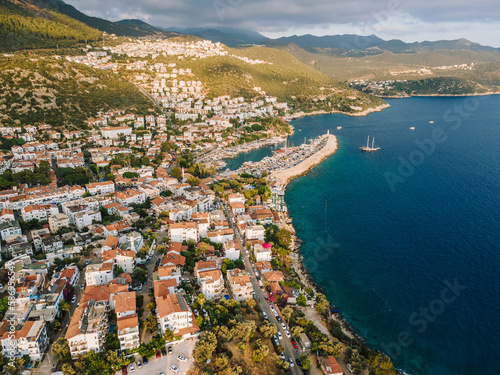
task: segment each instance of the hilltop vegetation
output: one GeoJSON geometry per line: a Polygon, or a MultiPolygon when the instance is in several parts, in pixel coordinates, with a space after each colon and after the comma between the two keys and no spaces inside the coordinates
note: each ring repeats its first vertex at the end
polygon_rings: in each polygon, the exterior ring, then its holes
{"type": "Polygon", "coordinates": [[[0,124],[7,125],[16,122],[23,124],[38,123],[48,123],[57,127],[82,128],[86,119],[97,114],[101,110],[124,108],[134,108],[141,109],[148,108],[151,104],[139,91],[134,85],[110,72],[90,68],[86,66],[52,58],[29,59],[20,56],[11,58],[0,58],[0,124]]]}
{"type": "MultiPolygon", "coordinates": [[[[329,96],[333,101],[332,105],[336,106],[348,96],[356,96],[360,98],[352,101],[348,105],[357,105],[364,109],[384,103],[378,99],[355,91],[299,61],[290,54],[275,49],[259,47],[253,47],[244,49],[229,49],[230,54],[256,60],[262,60],[267,63],[252,64],[230,56],[222,56],[186,62],[185,66],[191,68],[197,77],[208,85],[210,98],[222,95],[242,96],[246,98],[256,97],[259,93],[253,89],[259,87],[269,95],[276,96],[279,100],[297,104],[296,109],[313,110],[323,109],[321,103],[311,100],[311,97],[329,96]]],[[[345,106],[344,110],[349,111],[349,106],[345,106]]]]}
{"type": "Polygon", "coordinates": [[[76,43],[84,43],[94,41],[99,39],[101,35],[99,31],[88,26],[72,18],[48,9],[38,7],[33,4],[23,3],[13,3],[7,0],[0,0],[0,51],[7,52],[12,52],[24,49],[65,47],[73,45],[76,43]]]}
{"type": "MultiPolygon", "coordinates": [[[[344,57],[332,56],[327,53],[311,53],[293,44],[281,48],[294,55],[297,59],[339,81],[354,81],[361,80],[366,82],[395,81],[411,81],[410,83],[398,82],[398,88],[401,95],[427,95],[431,94],[444,95],[469,94],[500,91],[500,51],[437,50],[430,52],[407,54],[397,54],[386,52],[372,56],[354,57],[344,57]]],[[[379,94],[381,92],[368,90],[372,93],[379,94]]],[[[395,95],[394,91],[386,95],[395,95]]]]}

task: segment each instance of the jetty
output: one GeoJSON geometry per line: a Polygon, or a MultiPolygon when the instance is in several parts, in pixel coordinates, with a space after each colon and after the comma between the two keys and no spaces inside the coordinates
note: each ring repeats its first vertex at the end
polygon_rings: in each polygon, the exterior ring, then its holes
{"type": "Polygon", "coordinates": [[[333,135],[328,133],[318,138],[318,144],[313,153],[299,163],[288,168],[275,171],[276,172],[271,173],[270,178],[276,180],[275,186],[280,190],[285,190],[286,186],[290,180],[301,175],[302,175],[316,165],[320,163],[327,157],[333,154],[337,149],[337,138],[333,135]]]}

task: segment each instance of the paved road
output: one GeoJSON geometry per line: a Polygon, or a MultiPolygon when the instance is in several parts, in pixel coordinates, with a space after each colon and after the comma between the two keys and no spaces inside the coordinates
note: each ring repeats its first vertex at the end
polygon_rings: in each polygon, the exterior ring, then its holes
{"type": "Polygon", "coordinates": [[[286,336],[282,326],[277,320],[274,314],[271,310],[268,302],[266,301],[267,295],[261,288],[258,282],[247,253],[243,245],[245,243],[237,227],[233,225],[233,218],[232,213],[224,203],[224,210],[227,216],[229,224],[235,233],[235,237],[239,240],[242,245],[242,249],[241,253],[243,257],[245,266],[250,275],[250,279],[255,293],[255,297],[258,301],[263,312],[265,312],[270,322],[271,323],[275,324],[282,335],[282,340],[280,340],[280,344],[284,349],[285,355],[287,359],[292,358],[295,366],[291,368],[292,374],[297,375],[303,374],[297,365],[296,358],[299,354],[299,349],[294,349],[290,339],[286,336]]]}
{"type": "MultiPolygon", "coordinates": [[[[75,303],[70,304],[70,308],[69,313],[65,313],[63,320],[62,320],[60,329],[55,334],[53,338],[53,343],[60,337],[64,337],[68,327],[70,321],[70,317],[73,316],[75,310],[80,301],[82,295],[81,286],[84,282],[84,278],[85,268],[80,273],[79,279],[75,287],[75,294],[77,295],[77,299],[75,303]]],[[[52,354],[49,346],[48,350],[40,366],[36,369],[34,373],[38,375],[47,375],[52,373],[52,367],[56,365],[58,361],[57,357],[52,354]]]]}

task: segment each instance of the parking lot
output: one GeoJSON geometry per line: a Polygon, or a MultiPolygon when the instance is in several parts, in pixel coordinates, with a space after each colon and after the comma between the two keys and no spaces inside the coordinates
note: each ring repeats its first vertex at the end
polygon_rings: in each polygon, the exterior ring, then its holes
{"type": "MultiPolygon", "coordinates": [[[[173,363],[179,370],[177,374],[186,374],[189,369],[194,362],[192,354],[197,340],[193,339],[189,339],[180,343],[176,343],[168,344],[167,347],[172,346],[173,350],[173,354],[163,356],[157,360],[155,356],[148,360],[148,364],[144,365],[139,370],[136,364],[133,374],[156,375],[163,371],[165,375],[172,375],[175,373],[169,368],[173,363]],[[181,362],[176,357],[180,355],[184,356],[189,360],[186,362],[181,362]]],[[[122,371],[118,371],[115,375],[121,375],[122,371]]],[[[136,355],[136,361],[140,358],[136,355]]],[[[131,374],[130,370],[128,373],[131,374]]]]}

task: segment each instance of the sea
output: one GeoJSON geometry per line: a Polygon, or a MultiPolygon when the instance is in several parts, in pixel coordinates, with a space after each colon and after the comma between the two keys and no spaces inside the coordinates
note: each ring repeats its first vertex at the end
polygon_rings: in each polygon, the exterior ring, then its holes
{"type": "MultiPolygon", "coordinates": [[[[301,252],[306,268],[331,302],[369,346],[390,355],[396,368],[415,375],[479,375],[500,374],[500,228],[500,96],[479,96],[475,97],[421,97],[387,100],[391,108],[361,118],[335,114],[305,117],[292,121],[295,131],[287,142],[296,146],[328,131],[338,137],[338,151],[304,176],[291,181],[286,191],[285,199],[298,236],[303,242],[301,252]],[[366,145],[368,136],[375,139],[376,152],[362,152],[359,147],[366,145]]],[[[232,160],[233,167],[237,169],[239,161],[256,160],[273,150],[261,151],[259,155],[248,153],[232,160]]]]}

